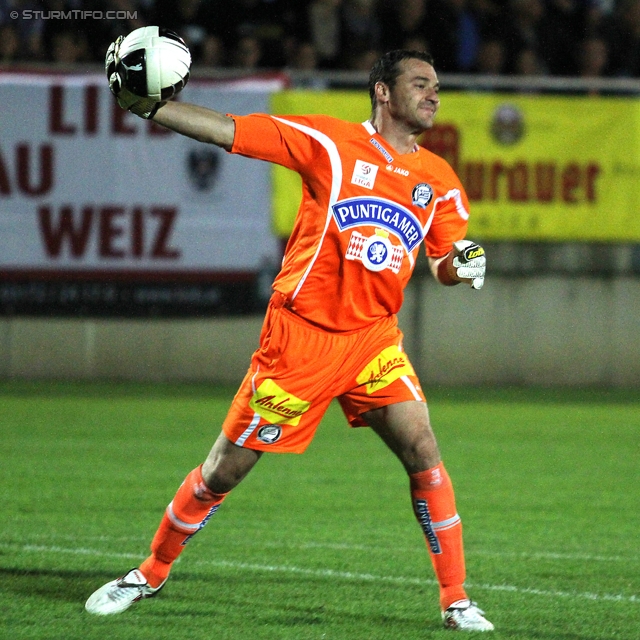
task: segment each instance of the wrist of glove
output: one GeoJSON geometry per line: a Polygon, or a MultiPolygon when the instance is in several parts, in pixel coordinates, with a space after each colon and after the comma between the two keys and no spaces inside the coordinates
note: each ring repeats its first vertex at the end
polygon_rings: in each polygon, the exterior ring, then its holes
{"type": "Polygon", "coordinates": [[[137,96],[124,87],[120,76],[116,69],[120,59],[119,54],[119,50],[124,37],[120,36],[117,40],[110,45],[105,56],[105,70],[111,92],[115,96],[120,107],[129,111],[140,117],[147,119],[152,118],[163,103],[152,100],[154,99],[137,96]]]}

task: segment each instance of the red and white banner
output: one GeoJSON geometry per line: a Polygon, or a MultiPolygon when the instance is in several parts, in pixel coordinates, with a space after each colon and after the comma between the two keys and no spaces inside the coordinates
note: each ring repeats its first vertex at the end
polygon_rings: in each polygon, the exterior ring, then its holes
{"type": "MultiPolygon", "coordinates": [[[[69,76],[0,74],[0,277],[6,277],[125,280],[144,277],[162,281],[215,279],[216,275],[258,271],[264,263],[279,259],[279,244],[271,229],[271,189],[268,164],[236,156],[168,131],[118,108],[101,75],[69,76]]],[[[180,98],[225,112],[241,114],[267,111],[272,82],[252,83],[251,89],[191,81],[180,98]]]]}

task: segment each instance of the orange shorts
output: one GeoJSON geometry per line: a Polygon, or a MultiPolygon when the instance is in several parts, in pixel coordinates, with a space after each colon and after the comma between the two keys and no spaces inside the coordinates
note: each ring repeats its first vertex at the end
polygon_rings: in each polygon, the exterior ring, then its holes
{"type": "Polygon", "coordinates": [[[398,329],[396,317],[384,318],[364,329],[346,334],[329,333],[312,325],[282,306],[282,301],[276,293],[269,304],[260,339],[260,345],[253,355],[251,365],[233,401],[223,425],[223,431],[229,440],[240,446],[263,451],[302,453],[310,443],[321,420],[331,401],[337,397],[350,426],[367,426],[360,414],[367,411],[403,401],[426,401],[413,368],[402,348],[402,332],[398,329]]]}

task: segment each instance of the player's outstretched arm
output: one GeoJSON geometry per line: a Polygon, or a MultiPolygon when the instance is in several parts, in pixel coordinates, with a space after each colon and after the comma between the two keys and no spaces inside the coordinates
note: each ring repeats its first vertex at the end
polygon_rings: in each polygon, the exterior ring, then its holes
{"type": "Polygon", "coordinates": [[[469,240],[462,240],[454,243],[452,251],[444,256],[437,258],[429,258],[430,269],[435,279],[442,284],[448,286],[456,285],[462,282],[466,282],[474,289],[481,289],[484,283],[486,268],[486,260],[484,248],[469,240]]]}
{"type": "Polygon", "coordinates": [[[161,104],[152,118],[155,122],[178,133],[206,143],[211,143],[230,150],[233,144],[235,132],[235,123],[233,118],[211,109],[187,103],[173,102],[166,102],[161,104]]]}

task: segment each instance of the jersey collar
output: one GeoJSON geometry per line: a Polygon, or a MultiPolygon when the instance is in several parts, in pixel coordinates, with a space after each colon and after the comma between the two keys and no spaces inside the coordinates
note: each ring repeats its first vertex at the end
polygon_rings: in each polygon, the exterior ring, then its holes
{"type": "MultiPolygon", "coordinates": [[[[362,123],[362,125],[370,135],[379,135],[370,120],[367,120],[362,123]]],[[[414,146],[411,152],[412,153],[416,153],[419,149],[419,145],[415,144],[414,144],[414,146]]]]}

